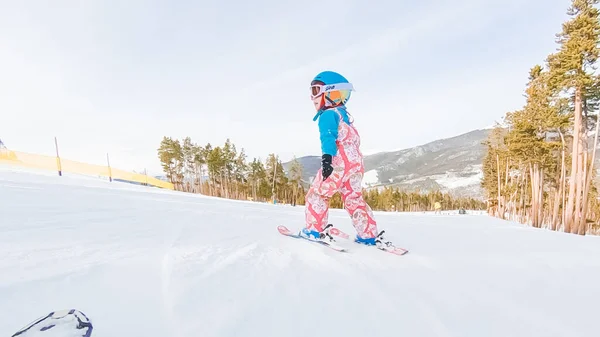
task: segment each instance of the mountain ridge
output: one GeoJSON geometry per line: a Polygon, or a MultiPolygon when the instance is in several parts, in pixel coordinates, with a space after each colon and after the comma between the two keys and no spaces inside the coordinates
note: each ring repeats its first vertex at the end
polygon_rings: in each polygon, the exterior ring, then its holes
{"type": "MultiPolygon", "coordinates": [[[[408,191],[423,191],[437,190],[460,196],[466,196],[483,199],[483,189],[479,186],[483,174],[481,165],[485,151],[484,142],[492,128],[484,128],[470,131],[454,136],[436,140],[412,147],[398,150],[379,152],[364,156],[365,172],[363,187],[367,189],[393,186],[408,191]]],[[[304,182],[310,182],[320,167],[320,156],[310,156],[297,157],[303,168],[303,178],[304,182]]],[[[282,163],[286,172],[293,161],[282,163]]]]}

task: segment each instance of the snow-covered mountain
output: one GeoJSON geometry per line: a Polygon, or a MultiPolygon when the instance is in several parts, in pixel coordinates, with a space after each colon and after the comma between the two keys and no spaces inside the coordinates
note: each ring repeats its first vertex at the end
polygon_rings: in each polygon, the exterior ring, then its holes
{"type": "MultiPolygon", "coordinates": [[[[480,184],[482,176],[481,164],[485,151],[483,143],[491,129],[479,129],[450,138],[437,140],[423,145],[397,151],[383,152],[365,156],[365,170],[364,187],[369,188],[377,188],[385,186],[396,186],[408,191],[415,190],[425,191],[436,190],[461,195],[482,198],[482,191],[480,184]]],[[[303,177],[306,181],[310,181],[320,166],[320,157],[315,156],[297,158],[304,168],[303,177]]],[[[289,162],[283,165],[287,169],[291,163],[289,162]]]]}

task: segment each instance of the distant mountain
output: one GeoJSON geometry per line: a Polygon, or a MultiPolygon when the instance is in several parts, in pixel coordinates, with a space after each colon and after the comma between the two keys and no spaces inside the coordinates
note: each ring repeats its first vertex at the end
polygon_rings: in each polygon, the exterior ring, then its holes
{"type": "MultiPolygon", "coordinates": [[[[306,182],[311,181],[313,177],[321,166],[321,156],[305,156],[303,157],[297,158],[298,162],[299,162],[303,169],[303,175],[302,179],[306,182]]],[[[292,161],[288,161],[290,162],[282,163],[285,172],[288,173],[291,166],[292,161]]]]}
{"type": "MultiPolygon", "coordinates": [[[[480,181],[483,176],[481,165],[485,150],[483,143],[491,129],[482,129],[473,131],[450,138],[437,140],[429,143],[411,148],[390,152],[383,152],[365,156],[365,177],[363,182],[365,188],[379,188],[385,186],[396,186],[408,191],[415,190],[427,191],[432,190],[438,190],[458,195],[482,198],[483,192],[480,186],[480,181]]],[[[297,159],[303,167],[303,180],[310,182],[320,167],[320,156],[308,156],[297,159]]],[[[282,164],[287,171],[291,162],[282,164]]]]}

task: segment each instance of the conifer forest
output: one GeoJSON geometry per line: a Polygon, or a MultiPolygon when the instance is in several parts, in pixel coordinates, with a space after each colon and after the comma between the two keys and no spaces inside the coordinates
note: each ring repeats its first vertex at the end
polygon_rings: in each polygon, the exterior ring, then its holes
{"type": "MultiPolygon", "coordinates": [[[[293,159],[287,172],[277,155],[270,153],[264,161],[258,158],[248,161],[243,149],[238,152],[237,147],[229,139],[221,146],[206,145],[200,146],[196,144],[188,137],[181,140],[164,137],[158,150],[158,155],[168,179],[174,184],[176,190],[232,199],[271,202],[294,205],[304,205],[304,199],[310,183],[302,180],[303,169],[298,160],[293,159]]],[[[423,193],[402,191],[391,187],[363,191],[364,198],[374,210],[393,211],[425,211],[434,210],[435,203],[439,202],[443,209],[484,209],[485,202],[471,198],[459,198],[437,191],[423,193]]],[[[343,208],[343,202],[340,195],[336,194],[330,201],[330,208],[343,208]]]]}
{"type": "Polygon", "coordinates": [[[530,68],[525,91],[526,102],[520,110],[507,112],[502,122],[493,129],[485,143],[487,150],[483,163],[484,176],[482,184],[487,196],[488,213],[500,218],[518,221],[535,227],[577,234],[598,233],[598,222],[600,218],[600,205],[598,201],[596,155],[598,132],[598,105],[600,97],[600,79],[596,72],[599,50],[600,23],[596,0],[573,0],[567,10],[568,18],[556,35],[557,50],[530,68]]]}

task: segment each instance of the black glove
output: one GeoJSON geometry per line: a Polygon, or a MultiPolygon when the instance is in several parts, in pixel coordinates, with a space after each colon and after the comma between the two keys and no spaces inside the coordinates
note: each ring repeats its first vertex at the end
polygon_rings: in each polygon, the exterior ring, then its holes
{"type": "Polygon", "coordinates": [[[322,157],[322,172],[323,180],[325,180],[330,176],[333,171],[332,162],[332,156],[328,154],[323,154],[322,157]]]}

